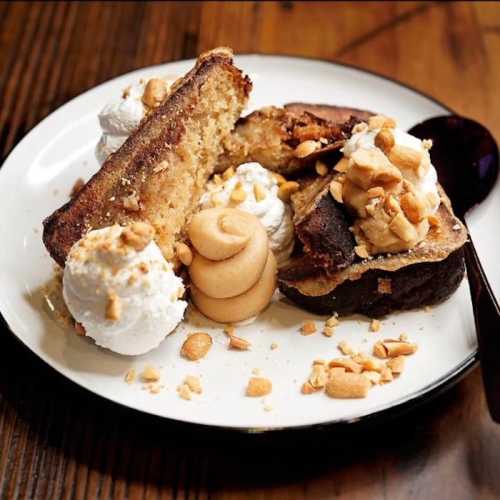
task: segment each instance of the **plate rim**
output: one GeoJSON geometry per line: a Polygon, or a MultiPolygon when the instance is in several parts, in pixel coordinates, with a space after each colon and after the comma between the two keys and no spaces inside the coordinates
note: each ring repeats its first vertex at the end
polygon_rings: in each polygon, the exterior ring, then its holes
{"type": "MultiPolygon", "coordinates": [[[[22,338],[18,336],[5,317],[0,303],[0,319],[10,333],[35,355],[61,376],[96,396],[129,409],[164,420],[209,429],[224,430],[249,434],[255,434],[313,429],[353,426],[354,424],[371,423],[390,419],[407,412],[429,401],[441,393],[446,391],[461,380],[479,362],[479,356],[477,348],[447,373],[419,390],[379,407],[374,411],[354,417],[345,417],[318,423],[279,427],[262,427],[254,428],[192,422],[156,414],[145,410],[134,407],[110,397],[95,392],[87,387],[81,382],[72,378],[53,365],[50,360],[34,351],[22,338]]],[[[397,85],[423,97],[444,109],[447,113],[456,114],[454,110],[435,97],[411,85],[373,70],[364,68],[353,64],[321,58],[283,53],[238,52],[234,57],[277,58],[307,61],[351,69],[361,73],[368,74],[397,85]]],[[[115,80],[137,72],[146,71],[151,71],[158,67],[173,63],[193,63],[195,58],[189,59],[176,59],[158,64],[133,69],[127,72],[108,79],[71,98],[41,120],[24,135],[7,156],[0,167],[0,184],[5,175],[4,168],[14,154],[34,131],[43,125],[53,114],[61,111],[75,101],[85,97],[89,93],[115,80]]]]}

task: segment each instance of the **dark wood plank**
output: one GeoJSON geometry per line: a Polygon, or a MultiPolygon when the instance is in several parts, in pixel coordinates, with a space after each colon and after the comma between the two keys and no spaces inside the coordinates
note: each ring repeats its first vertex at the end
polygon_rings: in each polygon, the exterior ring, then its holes
{"type": "MultiPolygon", "coordinates": [[[[193,498],[208,499],[263,498],[430,499],[487,499],[500,497],[500,430],[488,419],[478,369],[448,393],[412,413],[378,427],[339,434],[331,430],[258,436],[247,436],[193,428],[139,414],[96,397],[61,377],[22,346],[1,324],[0,345],[0,498],[87,498],[148,499],[193,498]]],[[[105,80],[143,66],[189,57],[217,45],[228,45],[241,52],[287,53],[328,59],[358,65],[408,83],[443,100],[458,111],[481,120],[500,136],[500,101],[495,97],[500,83],[500,72],[497,62],[500,45],[500,6],[496,3],[368,2],[364,3],[288,2],[31,2],[0,2],[0,144],[2,159],[28,130],[67,100],[105,80]]]]}

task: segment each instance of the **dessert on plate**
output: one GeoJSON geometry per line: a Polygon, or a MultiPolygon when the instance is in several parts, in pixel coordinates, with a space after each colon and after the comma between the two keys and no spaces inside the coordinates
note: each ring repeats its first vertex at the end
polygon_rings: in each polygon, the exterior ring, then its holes
{"type": "Polygon", "coordinates": [[[449,201],[439,184],[431,159],[432,145],[400,130],[392,118],[359,109],[320,104],[291,103],[282,107],[268,106],[242,117],[253,84],[233,63],[230,49],[219,48],[201,55],[192,70],[177,80],[153,78],[126,89],[121,97],[105,106],[99,116],[103,134],[95,150],[101,168],[68,202],[44,220],[43,243],[63,271],[63,297],[77,327],[98,344],[121,354],[137,355],[155,348],[182,320],[189,300],[206,317],[226,325],[254,319],[281,293],[303,309],[333,317],[359,312],[374,318],[398,310],[434,304],[447,298],[458,286],[465,273],[461,248],[467,236],[464,226],[455,218],[449,201]]]}

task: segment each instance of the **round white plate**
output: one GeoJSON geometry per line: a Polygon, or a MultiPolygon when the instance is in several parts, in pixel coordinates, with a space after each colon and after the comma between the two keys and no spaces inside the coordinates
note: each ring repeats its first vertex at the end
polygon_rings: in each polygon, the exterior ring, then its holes
{"type": "MultiPolygon", "coordinates": [[[[62,328],[45,312],[41,288],[52,276],[53,265],[41,241],[42,219],[67,200],[71,187],[78,177],[88,178],[99,168],[93,150],[100,133],[96,114],[109,99],[119,94],[124,87],[142,77],[182,74],[192,66],[193,61],[182,61],[136,71],[105,83],[77,97],[46,118],[21,141],[0,170],[0,310],[12,332],[31,350],[66,377],[99,395],[138,410],[186,422],[245,429],[269,429],[355,421],[418,399],[454,378],[473,363],[477,351],[468,288],[465,281],[451,299],[428,312],[415,311],[392,315],[383,321],[381,333],[370,333],[368,319],[359,317],[342,321],[331,339],[319,333],[302,337],[298,330],[305,319],[321,320],[279,299],[253,324],[238,328],[238,334],[251,342],[253,350],[245,352],[230,351],[221,327],[201,320],[202,328],[185,322],[153,352],[137,357],[123,357],[97,347],[90,341],[62,328]],[[333,400],[322,393],[306,396],[300,394],[301,384],[307,379],[313,359],[338,357],[337,342],[346,340],[359,351],[369,352],[376,339],[399,336],[403,331],[420,346],[418,352],[407,359],[407,368],[400,378],[389,384],[373,388],[367,398],[358,400],[333,400]],[[187,333],[201,329],[213,335],[214,345],[206,359],[190,363],[179,356],[179,349],[187,333]],[[124,382],[124,374],[133,366],[139,373],[145,364],[160,365],[164,387],[159,394],[150,394],[139,382],[129,385],[124,382]],[[244,397],[244,389],[255,368],[273,381],[273,392],[264,400],[244,397]],[[200,375],[204,392],[188,402],[180,398],[175,389],[188,374],[200,375]],[[271,343],[279,345],[272,351],[271,343]]],[[[237,65],[249,74],[254,83],[250,109],[272,104],[278,105],[292,101],[328,103],[375,110],[396,117],[404,129],[420,121],[449,111],[435,101],[399,84],[361,70],[325,62],[286,57],[247,55],[236,57],[237,65]]],[[[498,213],[499,196],[497,189],[480,217],[481,228],[493,227],[494,213],[498,213]]],[[[479,245],[486,266],[495,265],[493,257],[479,245]]]]}

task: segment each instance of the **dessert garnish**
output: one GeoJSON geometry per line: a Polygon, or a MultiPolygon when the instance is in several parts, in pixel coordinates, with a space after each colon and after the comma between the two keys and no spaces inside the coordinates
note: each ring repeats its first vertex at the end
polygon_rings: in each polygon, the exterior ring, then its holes
{"type": "Polygon", "coordinates": [[[192,262],[188,269],[191,280],[191,296],[194,303],[203,314],[216,321],[227,323],[242,321],[255,316],[269,304],[275,289],[276,277],[276,261],[270,249],[266,232],[259,220],[252,214],[233,208],[213,208],[199,211],[193,218],[187,232],[195,251],[192,262]]]}
{"type": "Polygon", "coordinates": [[[201,208],[224,207],[233,207],[255,215],[264,227],[267,233],[271,250],[273,251],[279,266],[286,262],[293,250],[294,242],[294,231],[290,206],[280,198],[280,194],[284,192],[281,186],[286,184],[286,179],[283,183],[270,171],[264,168],[259,164],[254,162],[240,165],[235,171],[232,167],[219,176],[218,174],[209,182],[207,191],[201,198],[201,208]]]}
{"type": "Polygon", "coordinates": [[[118,150],[129,136],[137,129],[146,115],[161,104],[175,80],[174,78],[152,78],[147,81],[143,79],[136,85],[130,85],[123,91],[121,96],[106,104],[98,116],[100,126],[102,130],[102,134],[95,151],[98,160],[101,165],[110,155],[118,150]]]}
{"type": "Polygon", "coordinates": [[[153,239],[154,229],[145,223],[135,223],[126,227],[115,225],[106,228],[90,231],[71,248],[65,265],[63,279],[63,294],[65,302],[75,321],[81,325],[87,336],[95,340],[96,344],[122,354],[133,355],[142,354],[158,346],[163,339],[174,330],[183,317],[187,303],[181,299],[184,294],[184,287],[181,279],[174,274],[171,264],[167,263],[153,239]]]}

